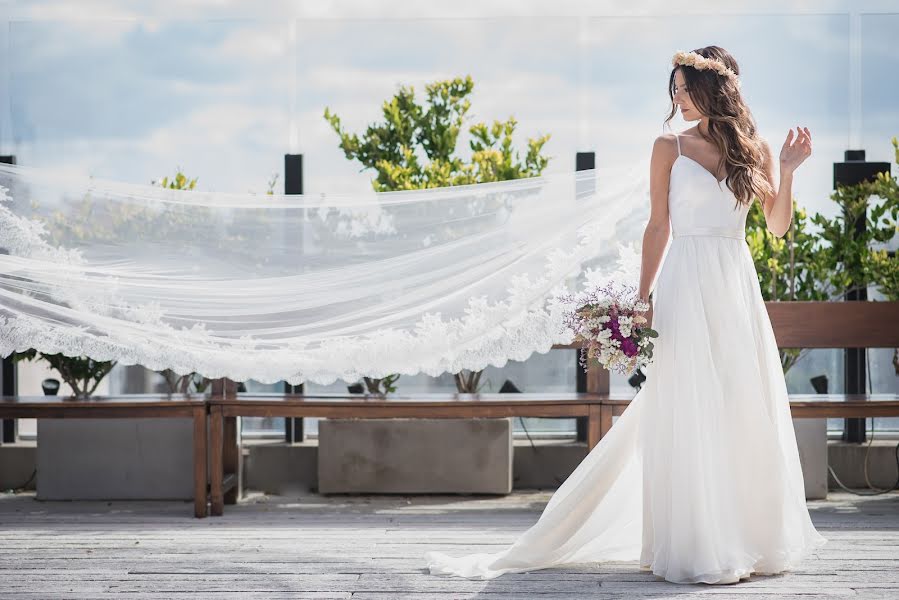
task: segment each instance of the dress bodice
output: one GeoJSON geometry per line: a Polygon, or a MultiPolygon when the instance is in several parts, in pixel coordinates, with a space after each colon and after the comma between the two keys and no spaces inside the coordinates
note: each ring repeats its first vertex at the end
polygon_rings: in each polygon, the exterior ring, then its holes
{"type": "Polygon", "coordinates": [[[722,235],[745,240],[745,227],[749,206],[741,203],[738,206],[734,195],[723,180],[719,182],[714,175],[699,163],[681,152],[679,135],[675,134],[678,147],[678,155],[671,167],[668,202],[672,236],[677,237],[681,235],[722,235]]]}

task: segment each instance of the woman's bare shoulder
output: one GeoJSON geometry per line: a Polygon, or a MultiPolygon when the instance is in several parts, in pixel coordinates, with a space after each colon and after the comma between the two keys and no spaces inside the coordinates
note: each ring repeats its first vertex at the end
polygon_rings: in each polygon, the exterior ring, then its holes
{"type": "Polygon", "coordinates": [[[677,141],[674,133],[663,133],[657,137],[654,141],[652,152],[653,157],[657,156],[661,158],[673,160],[677,154],[677,141]]]}

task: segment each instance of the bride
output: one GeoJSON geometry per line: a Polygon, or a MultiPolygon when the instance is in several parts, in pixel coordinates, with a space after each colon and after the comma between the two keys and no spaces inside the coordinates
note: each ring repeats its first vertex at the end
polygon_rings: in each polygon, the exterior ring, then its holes
{"type": "Polygon", "coordinates": [[[758,134],[753,118],[740,93],[739,66],[731,54],[716,45],[675,54],[668,85],[673,107],[666,124],[679,106],[683,118],[698,124],[678,134],[660,135],[653,145],[650,171],[651,214],[643,238],[639,295],[651,303],[652,327],[659,333],[644,384],[612,427],[552,496],[536,523],[503,551],[454,557],[434,550],[424,554],[430,573],[483,579],[567,564],[639,560],[640,568],[674,583],[735,583],[754,574],[773,574],[793,569],[808,552],[827,543],[810,521],[785,381],[775,340],[745,236],[745,221],[752,201],[760,199],[769,232],[781,238],[791,226],[793,172],[811,153],[811,137],[807,128],[790,129],[776,165],[770,146],[758,134]]]}

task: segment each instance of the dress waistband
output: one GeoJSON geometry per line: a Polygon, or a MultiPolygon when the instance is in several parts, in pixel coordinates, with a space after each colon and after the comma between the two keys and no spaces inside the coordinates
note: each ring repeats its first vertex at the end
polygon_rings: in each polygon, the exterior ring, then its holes
{"type": "Polygon", "coordinates": [[[725,237],[745,240],[746,234],[745,229],[710,226],[694,226],[690,227],[679,228],[676,230],[672,230],[672,237],[676,238],[684,236],[708,236],[725,237]]]}

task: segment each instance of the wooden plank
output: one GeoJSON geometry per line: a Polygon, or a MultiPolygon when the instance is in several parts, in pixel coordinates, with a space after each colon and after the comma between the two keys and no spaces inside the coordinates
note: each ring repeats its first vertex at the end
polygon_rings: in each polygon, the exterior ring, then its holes
{"type": "Polygon", "coordinates": [[[793,301],[789,302],[765,302],[778,347],[825,348],[872,347],[888,348],[899,347],[899,302],[830,302],[793,301]]]}
{"type": "Polygon", "coordinates": [[[610,392],[610,372],[594,360],[589,360],[586,376],[586,392],[596,394],[603,396],[608,396],[610,392]]]}
{"type": "Polygon", "coordinates": [[[196,518],[203,518],[207,516],[207,490],[208,476],[207,467],[208,463],[207,438],[207,409],[205,405],[194,408],[193,451],[194,475],[194,513],[196,518]]]}
{"type": "Polygon", "coordinates": [[[226,378],[216,378],[211,381],[210,390],[213,397],[223,398],[234,397],[237,392],[237,384],[233,380],[226,378]]]}
{"type": "Polygon", "coordinates": [[[108,418],[168,418],[172,417],[187,418],[192,418],[194,409],[198,406],[204,406],[204,404],[187,404],[167,406],[151,406],[119,404],[115,405],[75,406],[35,404],[2,404],[0,408],[0,418],[72,419],[83,418],[103,419],[108,418]]]}
{"type": "Polygon", "coordinates": [[[242,456],[238,417],[232,416],[225,416],[223,420],[223,440],[222,465],[224,473],[235,474],[237,478],[236,484],[227,490],[223,489],[223,498],[224,504],[236,504],[240,498],[242,490],[242,456]]]}
{"type": "Polygon", "coordinates": [[[590,405],[587,426],[587,441],[588,451],[593,449],[598,444],[602,434],[602,406],[590,405]]]}
{"type": "Polygon", "coordinates": [[[81,398],[61,396],[34,396],[30,395],[0,396],[0,409],[7,406],[61,407],[74,408],[130,407],[144,407],[179,408],[185,406],[196,406],[205,404],[206,400],[205,396],[193,394],[130,394],[126,395],[102,396],[93,396],[86,398],[81,398]]]}
{"type": "Polygon", "coordinates": [[[324,394],[242,393],[227,397],[214,395],[209,398],[209,403],[227,406],[237,404],[263,406],[267,404],[292,405],[311,407],[329,407],[338,406],[361,407],[421,407],[428,408],[438,406],[471,408],[497,406],[547,406],[595,403],[600,403],[610,397],[627,397],[623,394],[562,392],[513,393],[489,393],[467,394],[445,393],[393,394],[386,396],[363,394],[324,394]]]}
{"type": "Polygon", "coordinates": [[[791,415],[795,418],[829,418],[852,417],[892,417],[899,416],[899,401],[884,401],[810,402],[790,401],[791,415]]]}
{"type": "Polygon", "coordinates": [[[222,405],[223,413],[226,417],[244,416],[267,417],[312,417],[335,418],[502,418],[514,416],[563,418],[567,417],[588,416],[588,404],[559,404],[551,406],[530,406],[518,404],[502,405],[475,405],[453,406],[436,405],[424,406],[374,406],[354,405],[312,406],[271,401],[265,404],[255,402],[244,404],[237,402],[222,405]]]}
{"type": "Polygon", "coordinates": [[[627,404],[622,404],[620,405],[601,405],[600,424],[600,438],[606,435],[613,426],[613,416],[620,416],[627,404]]]}
{"type": "Polygon", "coordinates": [[[212,516],[220,516],[224,513],[223,482],[224,467],[223,462],[223,449],[224,441],[222,407],[218,405],[210,405],[209,409],[210,453],[210,500],[212,516]]]}

